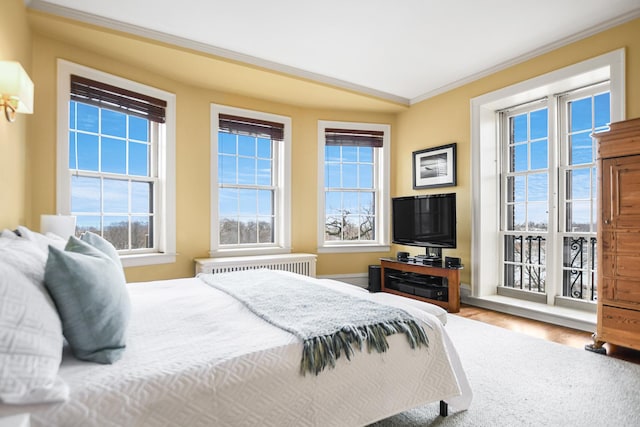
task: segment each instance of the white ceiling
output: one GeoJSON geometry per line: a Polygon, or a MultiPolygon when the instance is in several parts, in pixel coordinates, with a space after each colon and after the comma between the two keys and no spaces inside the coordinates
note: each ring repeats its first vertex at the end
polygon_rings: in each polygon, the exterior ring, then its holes
{"type": "Polygon", "coordinates": [[[275,70],[404,103],[413,103],[461,84],[615,25],[640,16],[640,0],[325,0],[318,2],[289,0],[24,0],[29,7],[134,34],[141,35],[275,70]]]}

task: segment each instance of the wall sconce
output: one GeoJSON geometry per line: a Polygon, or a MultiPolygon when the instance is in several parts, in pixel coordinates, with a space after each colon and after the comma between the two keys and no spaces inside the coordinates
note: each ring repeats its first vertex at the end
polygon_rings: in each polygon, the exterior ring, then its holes
{"type": "Polygon", "coordinates": [[[76,227],[76,217],[67,215],[51,215],[43,214],[41,216],[40,227],[40,231],[43,235],[49,232],[57,235],[67,240],[71,235],[75,235],[76,227]]]}
{"type": "Polygon", "coordinates": [[[33,99],[34,87],[33,83],[20,63],[13,61],[0,61],[0,107],[3,107],[6,119],[10,122],[15,121],[16,113],[24,113],[31,114],[33,111],[33,99]]]}

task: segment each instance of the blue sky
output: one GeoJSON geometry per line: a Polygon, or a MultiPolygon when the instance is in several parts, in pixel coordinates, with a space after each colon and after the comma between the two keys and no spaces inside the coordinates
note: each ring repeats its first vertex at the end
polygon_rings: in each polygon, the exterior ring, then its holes
{"type": "MultiPolygon", "coordinates": [[[[548,193],[549,189],[548,160],[548,110],[544,108],[528,113],[513,116],[513,172],[532,171],[527,177],[521,175],[513,177],[514,184],[515,218],[516,224],[524,224],[525,220],[524,204],[518,204],[528,201],[527,221],[537,223],[548,223],[548,193]]],[[[566,154],[570,160],[569,165],[575,167],[566,178],[570,181],[570,192],[567,196],[571,203],[572,220],[574,225],[587,224],[595,217],[595,206],[590,202],[595,195],[595,168],[580,168],[580,164],[587,166],[596,160],[591,134],[593,132],[592,121],[596,131],[605,130],[610,120],[609,93],[594,96],[593,109],[590,96],[571,102],[572,113],[569,125],[570,148],[566,154]]]]}
{"type": "MultiPolygon", "coordinates": [[[[258,138],[242,135],[237,136],[229,133],[219,132],[218,137],[218,180],[220,184],[272,186],[272,172],[274,165],[271,140],[267,138],[258,138]]],[[[236,188],[221,188],[219,192],[219,213],[221,218],[225,217],[234,219],[238,218],[238,214],[246,221],[270,221],[273,210],[273,199],[271,190],[263,190],[236,188]]]]}
{"type": "MultiPolygon", "coordinates": [[[[72,101],[70,105],[69,142],[69,168],[95,172],[101,171],[116,174],[127,174],[141,176],[149,176],[149,120],[131,116],[127,118],[126,114],[72,101]],[[101,145],[99,133],[102,138],[101,145]]],[[[115,179],[105,179],[103,189],[105,197],[111,202],[104,207],[104,212],[109,215],[106,224],[128,221],[126,214],[130,211],[141,215],[140,220],[149,220],[143,215],[149,213],[150,184],[142,182],[134,182],[131,186],[131,196],[129,202],[129,187],[127,181],[115,179]]],[[[72,196],[71,203],[73,212],[100,212],[100,182],[98,178],[72,175],[72,196]]],[[[99,226],[99,218],[95,216],[78,216],[78,226],[99,226]]]]}

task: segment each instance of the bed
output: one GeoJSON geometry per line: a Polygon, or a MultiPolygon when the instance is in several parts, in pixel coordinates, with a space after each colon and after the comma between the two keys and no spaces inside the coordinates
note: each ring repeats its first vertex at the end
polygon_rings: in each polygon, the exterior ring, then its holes
{"type": "Polygon", "coordinates": [[[423,325],[429,339],[429,348],[411,349],[403,334],[388,335],[389,349],[384,353],[357,351],[350,359],[340,358],[333,369],[326,369],[316,375],[300,373],[302,342],[292,334],[276,327],[257,316],[233,296],[210,286],[199,277],[126,284],[131,303],[131,312],[127,330],[126,348],[120,359],[109,365],[78,360],[72,355],[67,344],[63,348],[57,379],[68,387],[68,396],[60,402],[12,404],[0,403],[0,418],[22,413],[29,414],[31,426],[304,426],[363,426],[425,403],[444,401],[455,411],[467,409],[471,401],[471,391],[454,347],[445,330],[446,314],[437,307],[388,294],[371,294],[357,287],[338,282],[286,273],[299,282],[301,286],[320,287],[404,309],[423,325]]]}

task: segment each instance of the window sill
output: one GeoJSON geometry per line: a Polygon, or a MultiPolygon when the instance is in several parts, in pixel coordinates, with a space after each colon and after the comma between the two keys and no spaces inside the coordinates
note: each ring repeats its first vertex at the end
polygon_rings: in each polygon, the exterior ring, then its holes
{"type": "Polygon", "coordinates": [[[285,254],[291,253],[291,248],[275,247],[270,247],[268,248],[254,248],[232,249],[222,249],[209,251],[209,256],[214,258],[217,257],[225,257],[248,256],[268,255],[285,254]]]}
{"type": "Polygon", "coordinates": [[[391,249],[389,245],[377,245],[373,244],[369,245],[351,245],[343,244],[345,245],[322,246],[317,248],[317,253],[352,253],[375,252],[389,252],[391,249]]]}
{"type": "Polygon", "coordinates": [[[542,304],[546,304],[546,294],[537,292],[518,289],[510,288],[511,287],[498,286],[496,290],[497,295],[512,298],[519,299],[542,304]]]}
{"type": "Polygon", "coordinates": [[[176,260],[176,254],[156,253],[147,253],[145,254],[129,255],[125,255],[120,257],[123,267],[134,267],[151,265],[164,264],[174,263],[176,260]]]}
{"type": "Polygon", "coordinates": [[[557,306],[553,306],[525,300],[498,295],[494,295],[479,297],[470,296],[468,291],[463,288],[461,291],[461,300],[463,303],[488,309],[558,325],[589,332],[594,332],[596,327],[596,314],[587,310],[557,306]]]}

